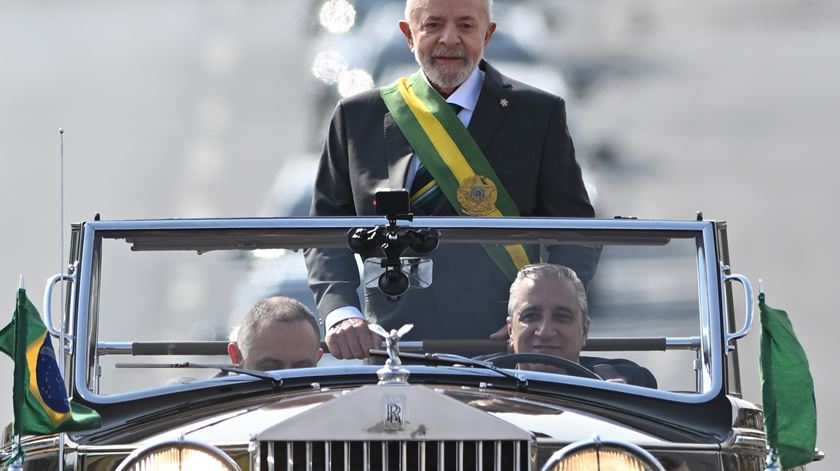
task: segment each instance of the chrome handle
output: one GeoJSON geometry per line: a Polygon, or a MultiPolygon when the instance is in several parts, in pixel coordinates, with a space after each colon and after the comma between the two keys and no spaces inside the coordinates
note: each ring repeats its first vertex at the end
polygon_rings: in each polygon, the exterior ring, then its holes
{"type": "Polygon", "coordinates": [[[754,317],[754,308],[752,288],[749,279],[745,276],[737,274],[723,276],[722,281],[725,283],[731,281],[735,281],[740,282],[744,289],[746,316],[745,323],[736,333],[729,333],[729,325],[725,322],[727,334],[726,337],[728,347],[732,349],[732,342],[745,336],[750,332],[754,317]]]}
{"type": "Polygon", "coordinates": [[[56,284],[63,281],[76,282],[76,274],[56,274],[48,279],[45,288],[43,300],[43,314],[44,322],[50,334],[55,337],[59,337],[63,334],[53,325],[52,316],[52,292],[56,284]]]}

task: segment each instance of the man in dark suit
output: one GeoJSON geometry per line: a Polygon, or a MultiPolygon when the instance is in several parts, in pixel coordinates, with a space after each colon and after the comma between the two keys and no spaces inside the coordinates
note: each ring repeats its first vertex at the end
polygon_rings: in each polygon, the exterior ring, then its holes
{"type": "MultiPolygon", "coordinates": [[[[377,188],[407,188],[412,195],[412,211],[419,215],[498,215],[592,217],[594,212],[585,189],[566,123],[565,102],[560,98],[503,76],[481,57],[497,26],[491,20],[491,0],[406,0],[406,19],[398,24],[422,71],[389,87],[356,95],[341,101],[336,108],[318,170],[311,214],[320,216],[375,215],[373,200],[377,188]],[[449,156],[442,141],[463,150],[449,156]],[[486,194],[493,195],[488,209],[486,194]],[[466,162],[467,174],[458,166],[466,162]]],[[[416,324],[410,335],[415,338],[443,338],[467,331],[485,337],[504,325],[508,287],[517,267],[504,271],[479,247],[441,247],[434,255],[436,285],[426,290],[412,290],[396,302],[384,301],[373,293],[365,298],[369,318],[389,329],[410,321],[416,324]],[[447,279],[459,281],[454,287],[447,279]]],[[[375,342],[359,309],[357,268],[349,251],[311,250],[306,255],[310,281],[327,333],[325,338],[332,354],[340,358],[364,358],[375,342]]]]}

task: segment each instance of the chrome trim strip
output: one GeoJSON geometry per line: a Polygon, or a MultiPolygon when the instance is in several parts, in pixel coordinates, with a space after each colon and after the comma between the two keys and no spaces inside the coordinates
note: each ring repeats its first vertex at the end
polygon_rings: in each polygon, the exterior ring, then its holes
{"type": "Polygon", "coordinates": [[[418,465],[420,471],[426,471],[426,441],[420,441],[419,444],[418,455],[419,467],[418,465]]]}
{"type": "Polygon", "coordinates": [[[438,465],[437,467],[438,471],[445,471],[445,461],[444,457],[445,451],[445,443],[442,441],[437,441],[437,451],[438,465]]]}
{"type": "Polygon", "coordinates": [[[267,445],[266,466],[269,471],[275,471],[276,467],[275,452],[275,444],[273,441],[269,441],[267,445]]]}
{"type": "Polygon", "coordinates": [[[767,446],[766,435],[761,431],[748,428],[734,427],[733,432],[720,446],[721,450],[729,450],[746,448],[759,451],[767,451],[767,446]]]}
{"type": "Polygon", "coordinates": [[[464,459],[464,442],[459,440],[456,444],[456,471],[463,471],[464,459]]]}
{"type": "Polygon", "coordinates": [[[408,471],[407,460],[407,456],[408,452],[407,447],[407,441],[400,441],[400,471],[408,471]]]}
{"type": "MultiPolygon", "coordinates": [[[[249,218],[126,220],[90,221],[85,224],[95,230],[120,230],[233,229],[237,228],[252,229],[290,228],[309,229],[327,229],[334,228],[349,229],[353,227],[383,225],[387,220],[383,217],[320,217],[316,218],[300,217],[286,218],[249,218]]],[[[492,227],[502,229],[531,229],[576,228],[588,230],[609,229],[687,231],[699,231],[711,225],[711,221],[647,220],[576,218],[537,218],[520,217],[507,219],[495,218],[491,222],[492,227]]],[[[454,217],[424,217],[418,216],[412,221],[400,221],[400,225],[407,227],[423,227],[432,226],[442,228],[488,228],[487,218],[462,216],[454,217]]]]}
{"type": "Polygon", "coordinates": [[[388,443],[390,442],[384,441],[381,442],[382,464],[382,471],[389,471],[388,462],[388,443]]]}
{"type": "Polygon", "coordinates": [[[327,470],[332,470],[331,446],[329,441],[324,441],[324,460],[325,466],[327,470]]]}
{"type": "MultiPolygon", "coordinates": [[[[677,442],[673,443],[669,442],[634,442],[638,445],[646,449],[665,450],[706,451],[720,451],[721,445],[717,444],[703,444],[685,443],[677,442]]],[[[546,447],[551,448],[561,448],[568,445],[568,441],[538,438],[535,443],[538,448],[546,447]]]]}
{"type": "Polygon", "coordinates": [[[709,326],[709,350],[707,354],[710,360],[708,365],[704,360],[704,375],[712,381],[699,391],[703,395],[715,395],[724,387],[724,346],[722,326],[725,322],[722,305],[721,295],[722,289],[718,269],[718,263],[717,248],[715,243],[714,224],[708,224],[702,228],[704,253],[705,257],[704,264],[706,279],[709,289],[705,291],[708,295],[707,303],[701,311],[701,319],[705,315],[709,326]],[[711,320],[714,315],[717,321],[711,320]]]}
{"type": "Polygon", "coordinates": [[[287,471],[293,471],[294,467],[294,454],[293,456],[294,448],[292,442],[287,442],[286,446],[287,450],[287,471]]]}
{"type": "Polygon", "coordinates": [[[482,470],[483,470],[483,442],[478,440],[476,449],[477,457],[476,461],[477,463],[477,469],[482,470]]]}
{"type": "Polygon", "coordinates": [[[494,441],[494,454],[495,458],[494,469],[496,471],[501,471],[502,447],[502,443],[499,441],[494,441]]]}
{"type": "Polygon", "coordinates": [[[306,471],[312,471],[313,459],[312,441],[307,441],[305,446],[306,450],[306,456],[305,460],[306,464],[306,471]]]}
{"type": "Polygon", "coordinates": [[[95,403],[99,402],[114,403],[129,400],[133,397],[139,398],[148,396],[148,394],[130,393],[122,397],[117,397],[106,399],[91,390],[88,380],[88,375],[92,366],[87,364],[90,324],[89,314],[90,308],[90,295],[91,289],[90,280],[93,261],[93,248],[96,231],[89,223],[84,225],[82,237],[83,243],[81,258],[81,270],[77,271],[79,278],[77,319],[76,340],[74,378],[74,386],[81,398],[89,402],[95,403]]]}

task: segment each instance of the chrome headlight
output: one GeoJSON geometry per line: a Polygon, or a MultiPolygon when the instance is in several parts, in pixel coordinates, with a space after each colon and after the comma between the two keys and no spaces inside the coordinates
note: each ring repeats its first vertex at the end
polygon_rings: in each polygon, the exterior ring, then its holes
{"type": "Polygon", "coordinates": [[[143,471],[150,470],[173,471],[187,470],[228,471],[240,471],[240,469],[232,459],[217,447],[207,444],[189,441],[178,440],[164,442],[135,450],[118,466],[117,471],[143,471]]]}
{"type": "Polygon", "coordinates": [[[541,471],[664,471],[663,467],[650,453],[631,443],[617,440],[602,440],[597,435],[593,438],[573,443],[554,453],[541,471]]]}

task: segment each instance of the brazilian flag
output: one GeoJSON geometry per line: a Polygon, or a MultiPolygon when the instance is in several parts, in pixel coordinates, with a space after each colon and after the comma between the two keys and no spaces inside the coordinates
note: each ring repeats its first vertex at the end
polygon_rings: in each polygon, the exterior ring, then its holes
{"type": "Polygon", "coordinates": [[[14,427],[14,435],[39,435],[96,428],[101,425],[101,418],[96,412],[88,408],[68,401],[66,389],[58,367],[57,358],[48,332],[39,314],[27,297],[25,291],[22,287],[17,293],[16,307],[11,322],[0,331],[0,350],[10,356],[15,361],[13,391],[14,427]]]}
{"type": "Polygon", "coordinates": [[[759,300],[761,326],[760,343],[760,367],[766,434],[768,445],[777,451],[782,468],[792,468],[814,461],[817,427],[817,414],[814,393],[814,385],[805,351],[797,339],[788,315],[785,311],[768,306],[765,302],[765,295],[761,292],[759,300]]]}

